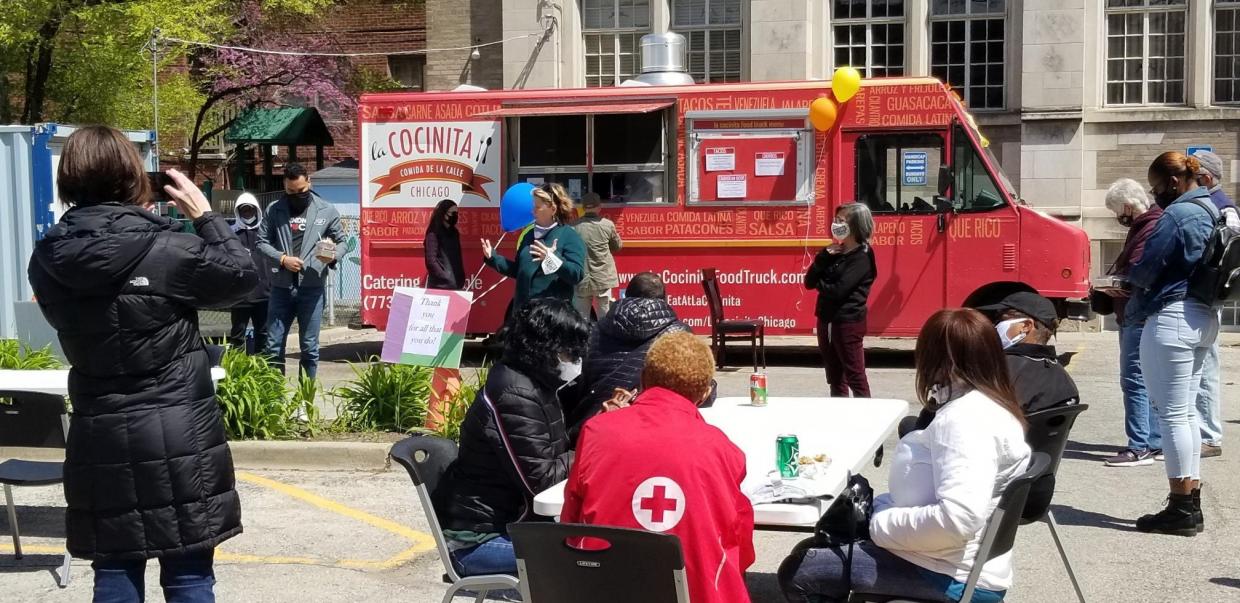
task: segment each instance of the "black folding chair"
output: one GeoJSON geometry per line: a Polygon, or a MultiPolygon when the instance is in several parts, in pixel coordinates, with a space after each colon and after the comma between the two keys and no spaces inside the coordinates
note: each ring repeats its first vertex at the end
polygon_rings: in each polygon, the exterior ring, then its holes
{"type": "Polygon", "coordinates": [[[1041,521],[1046,522],[1065,568],[1080,603],[1087,603],[1059,536],[1057,523],[1050,508],[1057,471],[1068,441],[1071,429],[1080,413],[1089,408],[1085,403],[1051,408],[1026,415],[1029,428],[1025,437],[1032,450],[1047,454],[1051,461],[1049,472],[1034,485],[1022,515],[1025,524],[1041,521]]]}
{"type": "Polygon", "coordinates": [[[451,585],[445,593],[442,603],[450,603],[457,593],[464,590],[477,593],[476,601],[481,603],[492,590],[515,590],[519,587],[517,577],[504,574],[461,576],[453,566],[446,540],[434,509],[432,498],[444,474],[457,456],[457,445],[450,440],[426,435],[415,435],[397,443],[390,449],[390,457],[404,467],[415,485],[415,489],[434,538],[445,570],[444,581],[451,585]]]}
{"type": "Polygon", "coordinates": [[[579,603],[587,600],[591,603],[685,603],[689,602],[684,561],[679,539],[674,535],[611,527],[549,523],[521,523],[508,525],[517,559],[523,601],[542,603],[579,603]],[[577,546],[584,537],[586,544],[577,546]]]}
{"type": "MultiPolygon", "coordinates": [[[[971,601],[985,563],[1008,552],[1013,548],[1028,494],[1033,483],[1048,472],[1050,467],[1050,456],[1041,452],[1033,452],[1029,466],[1023,474],[1012,481],[1003,492],[995,509],[987,523],[960,601],[965,602],[971,601]]],[[[892,595],[880,595],[854,592],[849,599],[850,603],[944,603],[944,599],[928,600],[892,595]]]]}
{"type": "MultiPolygon", "coordinates": [[[[65,449],[68,430],[68,419],[65,400],[61,395],[27,392],[0,391],[0,447],[52,448],[65,449]]],[[[3,486],[16,559],[23,559],[18,520],[11,488],[55,485],[63,482],[63,462],[35,461],[16,459],[7,459],[0,463],[0,482],[3,486]]],[[[58,575],[58,584],[62,589],[69,584],[71,555],[66,551],[58,575]]]]}

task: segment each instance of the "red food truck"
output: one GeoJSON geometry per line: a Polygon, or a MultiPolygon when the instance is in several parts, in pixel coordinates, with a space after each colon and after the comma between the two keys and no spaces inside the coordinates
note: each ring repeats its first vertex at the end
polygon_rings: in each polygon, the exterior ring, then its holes
{"type": "MultiPolygon", "coordinates": [[[[710,312],[701,282],[703,268],[716,268],[726,318],[764,320],[767,334],[813,334],[816,292],[803,289],[803,275],[817,250],[830,243],[830,224],[837,205],[858,200],[872,208],[876,226],[871,242],[880,272],[870,295],[869,329],[872,335],[914,336],[932,311],[997,297],[1015,289],[1034,290],[1055,301],[1063,317],[1082,318],[1088,314],[1089,241],[1084,231],[1023,204],[956,95],[941,82],[923,77],[867,80],[853,99],[841,105],[836,125],[824,133],[808,124],[807,105],[829,90],[823,81],[365,95],[360,103],[363,323],[384,329],[393,287],[418,287],[425,281],[422,241],[433,206],[445,197],[461,204],[459,223],[467,273],[481,268],[481,238],[500,238],[498,203],[505,188],[518,181],[562,183],[574,198],[592,190],[604,198],[603,214],[615,222],[625,245],[616,256],[622,289],[633,274],[648,270],[663,275],[672,305],[689,325],[708,332],[710,312]]],[[[490,333],[500,328],[513,285],[488,268],[467,283],[477,297],[469,320],[469,333],[490,333]]],[[[511,256],[519,235],[510,232],[499,249],[511,256]]]]}

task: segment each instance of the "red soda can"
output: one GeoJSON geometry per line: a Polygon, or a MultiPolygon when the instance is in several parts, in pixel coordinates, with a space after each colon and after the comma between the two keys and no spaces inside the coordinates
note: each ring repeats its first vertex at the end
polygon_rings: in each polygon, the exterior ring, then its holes
{"type": "Polygon", "coordinates": [[[751,375],[750,382],[750,389],[751,405],[756,406],[766,406],[768,402],[768,393],[767,388],[768,382],[766,373],[761,372],[756,372],[751,375]]]}

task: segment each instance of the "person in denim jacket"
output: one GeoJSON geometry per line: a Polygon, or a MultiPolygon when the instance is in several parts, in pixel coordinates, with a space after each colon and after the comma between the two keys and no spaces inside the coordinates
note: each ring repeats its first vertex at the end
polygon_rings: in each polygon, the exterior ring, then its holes
{"type": "Polygon", "coordinates": [[[1218,314],[1211,304],[1188,295],[1188,279],[1201,258],[1219,214],[1207,189],[1197,184],[1198,159],[1169,151],[1159,156],[1149,167],[1148,180],[1157,203],[1165,209],[1145,245],[1141,258],[1131,267],[1128,278],[1134,289],[1125,320],[1146,321],[1140,345],[1141,365],[1152,405],[1158,410],[1170,492],[1166,509],[1137,519],[1138,531],[1193,536],[1204,528],[1200,504],[1201,433],[1198,428],[1198,413],[1195,402],[1205,359],[1216,338],[1219,325],[1218,314]]]}

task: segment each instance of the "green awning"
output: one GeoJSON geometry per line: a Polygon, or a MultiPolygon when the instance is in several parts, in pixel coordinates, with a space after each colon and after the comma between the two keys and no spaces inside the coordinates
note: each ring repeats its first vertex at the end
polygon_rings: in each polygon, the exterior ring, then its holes
{"type": "Polygon", "coordinates": [[[313,108],[284,107],[251,109],[237,117],[230,126],[225,137],[226,143],[266,144],[288,146],[332,146],[334,142],[328,128],[317,110],[313,108]]]}

